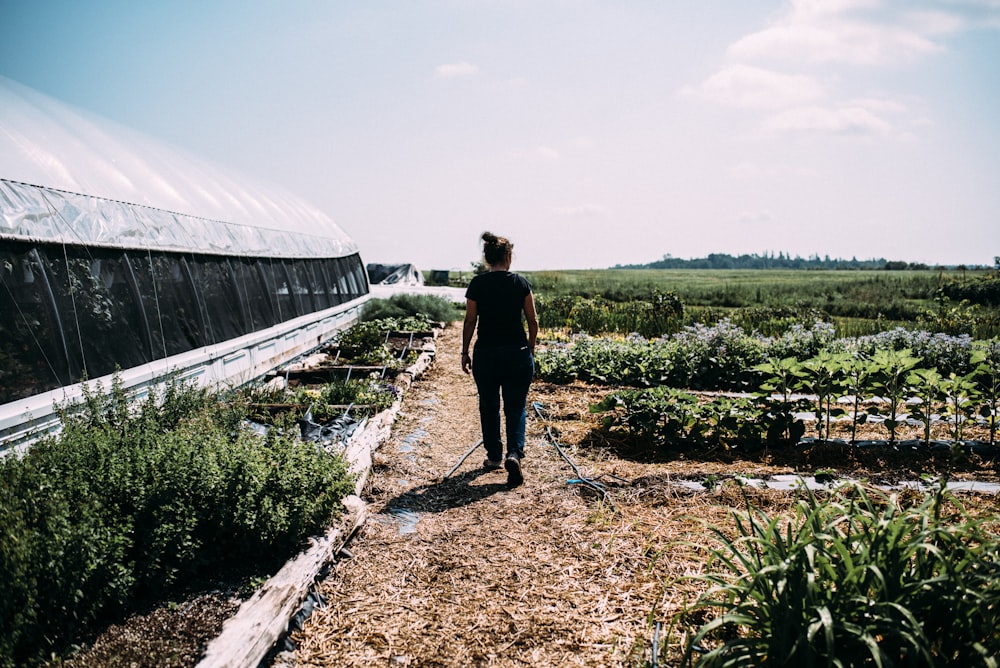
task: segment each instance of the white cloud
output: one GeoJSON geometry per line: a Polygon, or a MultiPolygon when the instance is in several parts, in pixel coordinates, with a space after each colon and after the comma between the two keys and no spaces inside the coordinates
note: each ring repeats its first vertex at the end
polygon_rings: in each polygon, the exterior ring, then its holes
{"type": "Polygon", "coordinates": [[[764,132],[775,133],[792,131],[844,135],[876,135],[887,136],[892,134],[894,130],[893,125],[869,109],[856,105],[837,108],[809,107],[802,107],[788,110],[775,115],[765,121],[763,126],[764,132]]]}
{"type": "Polygon", "coordinates": [[[720,103],[739,107],[775,109],[812,102],[823,97],[825,93],[824,87],[812,78],[802,75],[791,75],[741,64],[737,64],[725,68],[714,74],[698,86],[682,88],[682,94],[695,94],[720,103]]]}
{"type": "Polygon", "coordinates": [[[550,147],[542,145],[536,149],[536,155],[544,160],[551,161],[559,160],[561,156],[558,151],[550,147]]]}
{"type": "Polygon", "coordinates": [[[916,9],[897,11],[877,0],[792,0],[786,12],[763,29],[739,39],[729,47],[729,53],[738,59],[791,61],[797,63],[838,63],[866,66],[878,66],[912,61],[944,49],[933,37],[952,34],[963,27],[965,21],[953,12],[916,9]]]}
{"type": "Polygon", "coordinates": [[[440,65],[435,69],[435,78],[453,78],[465,76],[470,76],[476,74],[479,70],[477,66],[464,61],[460,62],[440,65]]]}
{"type": "Polygon", "coordinates": [[[791,12],[794,16],[802,18],[810,18],[819,16],[844,14],[859,9],[872,9],[879,6],[879,0],[791,0],[791,12]]]}
{"type": "Polygon", "coordinates": [[[940,51],[944,48],[918,32],[905,28],[853,21],[830,20],[819,23],[788,23],[770,27],[742,38],[729,47],[730,54],[742,59],[772,59],[785,61],[815,63],[842,63],[854,65],[876,66],[908,61],[940,51]]]}
{"type": "Polygon", "coordinates": [[[553,207],[552,212],[557,215],[562,216],[571,216],[575,217],[582,216],[589,217],[603,215],[609,212],[604,206],[587,203],[578,205],[570,206],[553,207]]]}

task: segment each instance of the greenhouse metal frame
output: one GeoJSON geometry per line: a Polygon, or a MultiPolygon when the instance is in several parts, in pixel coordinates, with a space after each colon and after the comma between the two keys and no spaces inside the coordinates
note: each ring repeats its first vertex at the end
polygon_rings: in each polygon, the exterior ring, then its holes
{"type": "Polygon", "coordinates": [[[369,296],[367,275],[356,244],[325,215],[291,195],[235,179],[198,160],[175,153],[141,136],[122,134],[55,101],[0,77],[0,286],[0,451],[23,444],[58,428],[55,405],[81,398],[85,385],[108,387],[115,376],[136,398],[170,378],[213,387],[241,385],[314,348],[356,321],[369,296]]]}

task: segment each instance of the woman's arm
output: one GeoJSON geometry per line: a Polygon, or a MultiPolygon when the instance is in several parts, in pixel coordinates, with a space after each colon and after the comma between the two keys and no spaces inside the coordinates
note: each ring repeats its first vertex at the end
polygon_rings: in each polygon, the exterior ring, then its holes
{"type": "Polygon", "coordinates": [[[533,295],[530,291],[525,297],[523,306],[528,328],[528,341],[530,350],[534,353],[538,330],[538,322],[533,295]]]}
{"type": "Polygon", "coordinates": [[[477,301],[467,298],[465,316],[463,326],[462,355],[461,353],[463,371],[468,374],[470,372],[471,364],[470,347],[473,335],[475,331],[478,314],[477,301]]]}

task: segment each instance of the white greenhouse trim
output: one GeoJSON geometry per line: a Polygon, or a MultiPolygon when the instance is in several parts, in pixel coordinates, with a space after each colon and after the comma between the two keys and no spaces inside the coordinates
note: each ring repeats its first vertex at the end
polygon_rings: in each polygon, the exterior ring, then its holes
{"type": "MultiPolygon", "coordinates": [[[[168,381],[175,378],[201,387],[221,389],[241,386],[261,377],[273,369],[314,349],[340,331],[347,329],[358,321],[362,308],[372,298],[369,294],[349,302],[287,321],[263,330],[217,344],[196,349],[119,372],[123,387],[136,401],[146,398],[151,387],[161,387],[168,381]]],[[[84,386],[110,388],[114,375],[101,377],[0,405],[0,454],[23,449],[42,436],[58,433],[60,425],[54,405],[79,401],[84,395],[84,386]]]]}

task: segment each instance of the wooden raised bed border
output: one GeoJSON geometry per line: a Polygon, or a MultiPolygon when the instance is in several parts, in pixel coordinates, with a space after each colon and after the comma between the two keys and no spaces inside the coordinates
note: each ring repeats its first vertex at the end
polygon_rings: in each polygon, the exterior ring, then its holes
{"type": "Polygon", "coordinates": [[[219,636],[210,642],[197,668],[257,668],[271,650],[287,632],[289,620],[301,606],[322,568],[331,561],[367,518],[367,506],[360,496],[369,476],[372,464],[372,453],[391,436],[391,428],[406,392],[414,379],[420,376],[432,363],[435,353],[433,349],[421,353],[416,362],[398,375],[394,382],[401,392],[392,406],[369,419],[353,434],[344,453],[351,472],[357,476],[354,495],[345,498],[349,530],[345,531],[340,525],[331,529],[323,536],[312,540],[309,547],[287,563],[252,596],[243,603],[235,615],[226,621],[219,636]]]}

